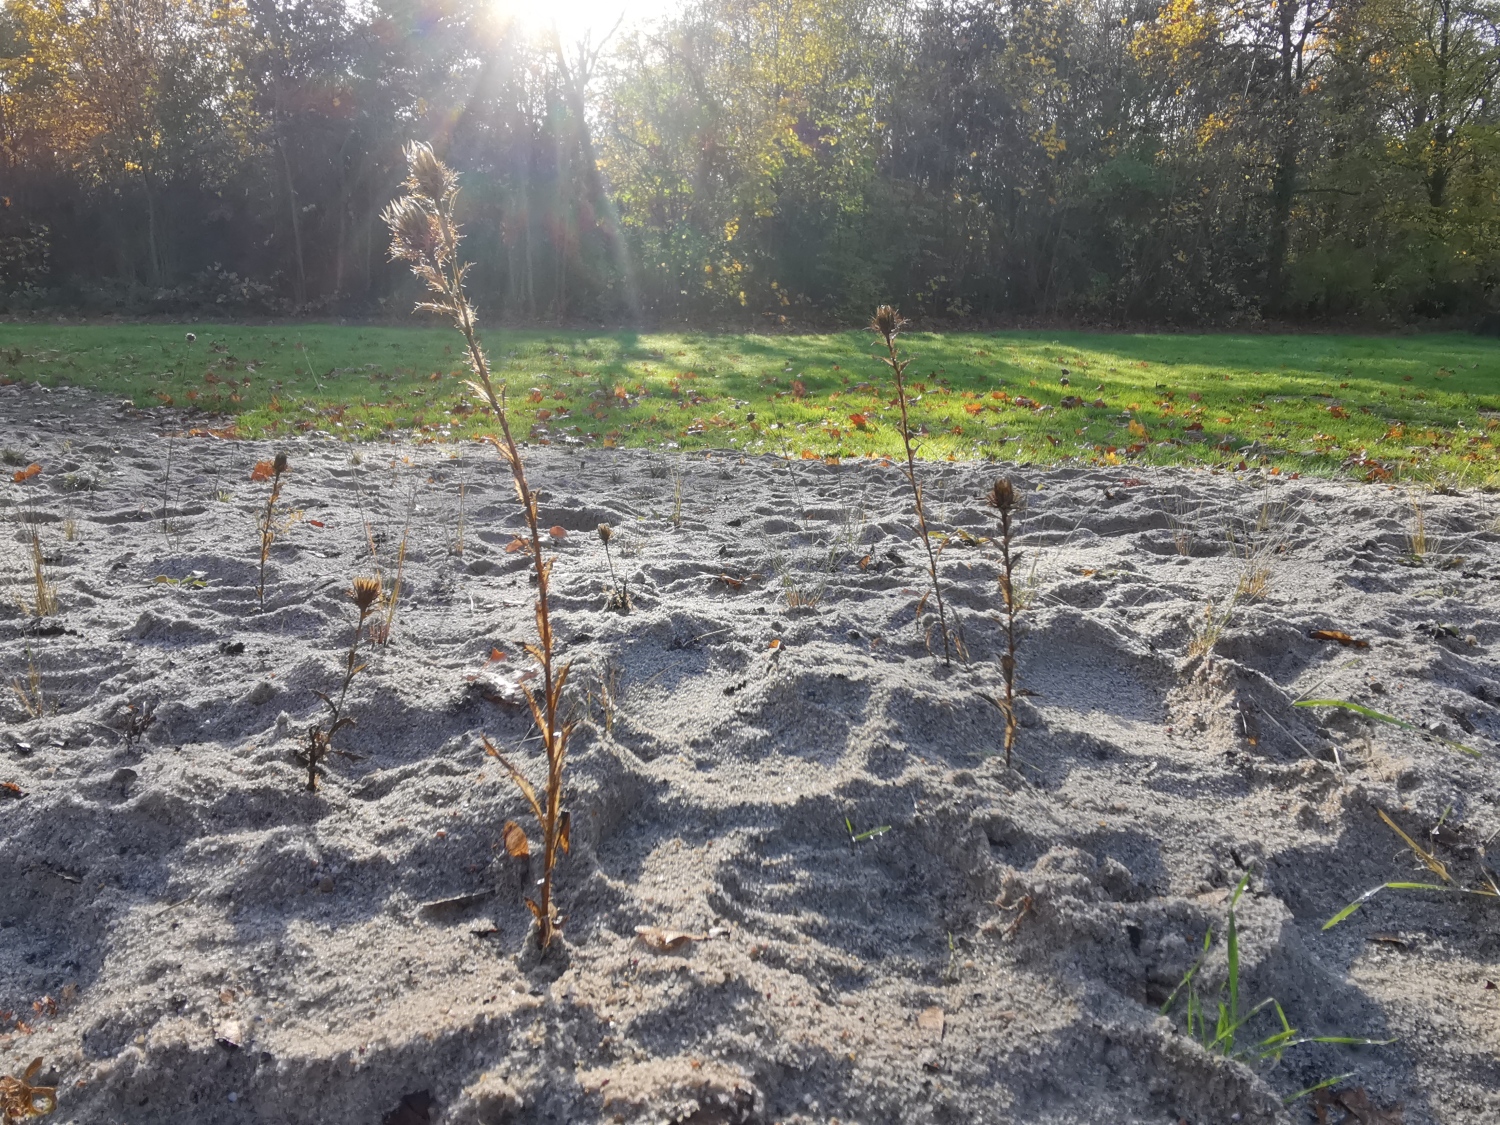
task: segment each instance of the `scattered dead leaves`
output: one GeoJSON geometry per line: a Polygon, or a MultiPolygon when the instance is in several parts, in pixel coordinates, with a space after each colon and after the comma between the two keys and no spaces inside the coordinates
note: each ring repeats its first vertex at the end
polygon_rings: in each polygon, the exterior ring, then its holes
{"type": "Polygon", "coordinates": [[[1309,631],[1309,637],[1315,640],[1336,642],[1344,647],[1368,648],[1370,644],[1369,640],[1358,639],[1343,631],[1327,629],[1318,629],[1309,631]]]}

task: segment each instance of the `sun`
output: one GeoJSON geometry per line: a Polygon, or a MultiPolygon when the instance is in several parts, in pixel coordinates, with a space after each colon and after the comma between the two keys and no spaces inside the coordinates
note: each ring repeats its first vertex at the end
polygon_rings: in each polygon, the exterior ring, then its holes
{"type": "Polygon", "coordinates": [[[669,14],[680,5],[680,0],[551,0],[547,2],[532,0],[496,0],[495,9],[497,15],[508,22],[513,20],[535,35],[550,35],[554,30],[565,44],[575,43],[586,37],[595,44],[613,31],[618,32],[648,24],[669,14]]]}

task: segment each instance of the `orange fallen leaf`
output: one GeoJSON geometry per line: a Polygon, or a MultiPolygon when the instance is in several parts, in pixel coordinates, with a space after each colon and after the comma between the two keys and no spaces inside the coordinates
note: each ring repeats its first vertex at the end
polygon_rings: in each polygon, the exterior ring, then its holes
{"type": "Polygon", "coordinates": [[[868,416],[862,413],[849,414],[849,420],[856,428],[865,428],[869,421],[868,416]]]}
{"type": "Polygon", "coordinates": [[[274,463],[270,460],[261,460],[254,464],[250,478],[251,482],[258,482],[270,479],[274,474],[274,463]]]}
{"type": "Polygon", "coordinates": [[[1369,640],[1357,639],[1342,631],[1319,629],[1308,632],[1310,637],[1316,640],[1333,641],[1347,647],[1369,648],[1369,640]]]}
{"type": "Polygon", "coordinates": [[[317,520],[308,519],[306,522],[311,526],[319,528],[324,528],[325,526],[324,522],[317,520]]]}
{"type": "Polygon", "coordinates": [[[0,795],[10,798],[19,799],[25,796],[24,792],[18,784],[13,782],[0,783],[0,795]]]}
{"type": "Polygon", "coordinates": [[[516,535],[505,547],[505,551],[508,555],[518,551],[530,549],[527,541],[516,535]]]}
{"type": "Polygon", "coordinates": [[[14,473],[13,478],[14,482],[21,483],[31,479],[41,473],[42,469],[41,464],[33,462],[25,468],[14,473]]]}
{"type": "Polygon", "coordinates": [[[726,573],[721,573],[718,577],[723,583],[732,589],[738,590],[744,586],[744,580],[730,576],[726,573]]]}
{"type": "Polygon", "coordinates": [[[516,858],[524,858],[530,855],[529,841],[524,830],[515,821],[507,821],[504,826],[503,831],[504,844],[509,855],[516,858]]]}
{"type": "Polygon", "coordinates": [[[560,540],[566,538],[567,532],[565,528],[560,525],[554,525],[549,532],[552,538],[560,540]]]}
{"type": "Polygon", "coordinates": [[[779,649],[781,645],[781,642],[779,638],[773,638],[768,645],[768,649],[773,650],[779,649]]]}

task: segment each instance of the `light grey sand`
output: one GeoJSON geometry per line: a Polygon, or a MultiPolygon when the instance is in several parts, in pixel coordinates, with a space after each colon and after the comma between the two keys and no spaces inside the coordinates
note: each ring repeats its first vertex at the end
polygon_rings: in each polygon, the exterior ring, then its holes
{"type": "MultiPolygon", "coordinates": [[[[506,472],[485,446],[347,445],[303,437],[277,446],[162,436],[192,423],[71,392],[0,388],[0,445],[45,467],[25,485],[2,482],[0,777],[26,794],[0,799],[0,1073],[18,1073],[38,1054],[59,1090],[58,1122],[222,1123],[729,1122],[1252,1122],[1312,1120],[1309,1098],[1283,1111],[1280,1098],[1339,1073],[1410,1123],[1500,1121],[1500,902],[1390,891],[1326,934],[1322,922],[1378,882],[1432,878],[1376,814],[1382,808],[1469,880],[1480,870],[1473,846],[1500,829],[1496,508],[1488,497],[1423,495],[1427,556],[1411,566],[1412,495],[1382,486],[1166,471],[1020,470],[1028,609],[1018,663],[1025,695],[1016,769],[1004,769],[998,711],[996,548],[952,540],[940,563],[970,662],[943,667],[913,616],[927,583],[899,468],[558,449],[528,452],[546,523],[561,525],[553,587],[563,655],[574,662],[573,852],[558,871],[567,947],[541,966],[524,957],[526,871],[498,843],[522,799],[479,745],[484,731],[541,776],[529,716],[512,701],[533,617],[526,556],[504,550],[522,523],[506,472]],[[1242,1007],[1274,995],[1301,1033],[1397,1039],[1390,1047],[1300,1046],[1256,1068],[1210,1056],[1157,1010],[1215,931],[1201,994],[1219,994],[1228,889],[1254,872],[1239,909],[1242,1007]],[[338,677],[354,619],[350,577],[394,565],[409,513],[409,542],[394,634],[353,687],[351,728],[316,795],[292,755],[338,677]],[[286,501],[302,518],[272,550],[265,613],[255,605],[255,462],[276,448],[291,454],[286,501]],[[1265,597],[1240,599],[1209,659],[1186,655],[1210,602],[1221,608],[1248,568],[1247,549],[1268,568],[1265,597]],[[1483,751],[1484,758],[1346,713],[1292,708],[1305,695],[1361,701],[1483,751]],[[38,521],[61,612],[31,620],[23,517],[38,521]],[[634,611],[609,612],[598,523],[609,522],[634,611]],[[652,953],[634,935],[642,924],[706,936],[674,953],[652,953]],[[1308,638],[1322,627],[1370,640],[1365,650],[1308,638]],[[34,660],[46,714],[22,709],[34,660]],[[890,830],[852,845],[846,824],[890,830]],[[789,610],[786,583],[819,604],[789,610]]],[[[994,536],[982,498],[1001,466],[924,465],[937,527],[994,536]]],[[[1269,1010],[1240,1031],[1241,1046],[1279,1027],[1269,1010]]]]}

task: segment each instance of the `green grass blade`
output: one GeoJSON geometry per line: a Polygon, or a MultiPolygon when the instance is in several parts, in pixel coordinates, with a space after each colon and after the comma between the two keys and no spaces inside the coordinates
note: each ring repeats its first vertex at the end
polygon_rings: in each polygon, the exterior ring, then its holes
{"type": "Polygon", "coordinates": [[[1445,891],[1451,889],[1442,885],[1400,881],[1385,883],[1370,889],[1340,911],[1322,926],[1323,931],[1329,930],[1348,918],[1363,905],[1381,891],[1389,889],[1400,890],[1424,890],[1445,891]]]}
{"type": "Polygon", "coordinates": [[[1290,1105],[1304,1097],[1323,1089],[1333,1086],[1354,1076],[1354,1071],[1328,1078],[1284,1098],[1283,1105],[1290,1105]]]}
{"type": "Polygon", "coordinates": [[[1457,741],[1434,735],[1409,722],[1365,706],[1348,701],[1323,699],[1298,701],[1293,706],[1302,707],[1335,707],[1351,711],[1365,717],[1391,725],[1407,731],[1432,737],[1442,743],[1467,755],[1478,758],[1483,756],[1480,751],[1457,741]]]}

